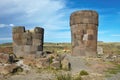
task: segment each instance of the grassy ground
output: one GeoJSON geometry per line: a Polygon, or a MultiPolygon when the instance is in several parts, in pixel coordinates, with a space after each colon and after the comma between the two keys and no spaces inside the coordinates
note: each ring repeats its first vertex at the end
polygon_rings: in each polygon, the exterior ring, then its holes
{"type": "MultiPolygon", "coordinates": [[[[44,51],[49,51],[57,53],[66,53],[64,52],[69,53],[71,52],[71,43],[44,43],[44,51]]],[[[104,53],[107,54],[120,54],[120,43],[107,43],[99,42],[98,45],[99,46],[103,47],[104,53]]],[[[70,56],[71,62],[73,64],[71,64],[74,68],[75,66],[75,70],[73,68],[73,72],[74,71],[78,71],[77,68],[79,69],[81,68],[82,70],[82,66],[84,68],[87,68],[84,66],[86,66],[84,62],[86,61],[82,60],[81,60],[78,58],[79,59],[75,58],[75,60],[72,56],[72,59],[70,56]]],[[[87,67],[92,69],[100,69],[101,72],[101,68],[104,68],[102,67],[107,65],[106,64],[108,65],[106,62],[104,65],[104,63],[100,61],[101,62],[94,60],[89,61],[91,60],[88,61],[90,65],[91,62],[91,66],[92,64],[93,66],[93,68],[92,67],[92,65],[91,68],[89,64],[89,66],[87,67]]],[[[12,52],[12,43],[7,43],[5,44],[0,44],[0,52],[4,52],[5,51],[9,53],[10,52],[12,52]]],[[[120,72],[120,65],[116,64],[116,66],[112,68],[110,68],[107,70],[105,71],[110,74],[115,74],[120,72]]],[[[59,77],[60,76],[61,79],[61,76],[64,78],[68,78],[66,79],[64,80],[66,80],[69,78],[71,78],[71,76],[69,75],[64,75],[66,76],[63,75],[57,75],[58,79],[59,77]]],[[[40,78],[38,76],[43,76],[44,77],[43,75],[39,74],[38,75],[37,73],[38,77],[37,75],[38,79],[36,79],[37,80],[40,78]]],[[[81,77],[78,76],[79,79],[76,78],[75,80],[80,80],[81,77]]],[[[29,74],[27,75],[29,76],[33,75],[33,73],[29,74]]],[[[81,73],[84,74],[82,73],[86,74],[86,72],[81,73]]],[[[36,76],[36,72],[35,74],[36,76]]],[[[34,80],[36,80],[34,79],[32,79],[34,80]]],[[[69,59],[69,56],[68,57],[69,59]]],[[[24,76],[23,77],[24,79],[24,76]]]]}
{"type": "Polygon", "coordinates": [[[71,51],[71,43],[44,43],[44,51],[49,51],[57,53],[61,53],[66,52],[64,50],[68,51],[69,54],[71,51]]]}
{"type": "Polygon", "coordinates": [[[99,46],[103,47],[104,53],[107,54],[120,54],[120,42],[114,42],[112,43],[98,43],[98,47],[99,46]]]}
{"type": "MultiPolygon", "coordinates": [[[[52,51],[57,52],[58,51],[62,52],[64,50],[69,50],[70,53],[71,51],[71,43],[46,43],[45,41],[44,46],[44,51],[52,51]]],[[[98,46],[101,46],[103,49],[105,54],[120,54],[120,42],[106,43],[102,42],[98,42],[98,46]]],[[[0,48],[3,47],[12,47],[12,43],[7,43],[3,44],[0,44],[0,48]]]]}

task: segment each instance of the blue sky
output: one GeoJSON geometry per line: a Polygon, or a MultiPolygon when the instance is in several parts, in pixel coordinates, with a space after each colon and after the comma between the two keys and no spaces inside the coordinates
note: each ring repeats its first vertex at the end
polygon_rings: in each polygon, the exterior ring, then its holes
{"type": "Polygon", "coordinates": [[[120,23],[120,1],[118,0],[1,0],[0,3],[0,43],[11,42],[12,42],[12,27],[15,26],[25,26],[27,30],[28,29],[32,29],[36,26],[39,26],[44,28],[45,29],[45,33],[44,38],[45,36],[45,42],[71,42],[71,37],[69,21],[70,15],[73,12],[79,10],[94,10],[98,12],[99,14],[99,24],[98,39],[99,41],[110,42],[120,42],[120,33],[119,29],[120,23]]]}

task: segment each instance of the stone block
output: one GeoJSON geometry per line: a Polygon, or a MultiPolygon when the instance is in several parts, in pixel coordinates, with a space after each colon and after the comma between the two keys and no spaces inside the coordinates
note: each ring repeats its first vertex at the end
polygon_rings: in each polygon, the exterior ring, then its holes
{"type": "Polygon", "coordinates": [[[43,38],[43,34],[39,33],[35,34],[37,33],[33,33],[32,37],[34,38],[32,39],[38,39],[42,40],[43,38]]]}
{"type": "Polygon", "coordinates": [[[22,45],[22,36],[23,38],[22,33],[15,33],[14,35],[13,33],[13,37],[14,43],[16,43],[18,45],[22,45]]]}
{"type": "Polygon", "coordinates": [[[94,30],[90,29],[88,29],[87,31],[87,35],[88,34],[94,35],[94,30]]]}
{"type": "Polygon", "coordinates": [[[38,45],[43,45],[43,44],[42,40],[38,39],[33,39],[33,45],[40,46],[38,45]]]}
{"type": "Polygon", "coordinates": [[[60,69],[61,65],[60,61],[55,61],[53,62],[52,62],[50,66],[54,69],[60,69]]]}
{"type": "Polygon", "coordinates": [[[24,48],[24,52],[26,53],[30,53],[31,51],[31,45],[25,45],[23,46],[24,48]]]}
{"type": "Polygon", "coordinates": [[[35,33],[39,33],[43,34],[44,33],[44,29],[40,27],[35,27],[34,31],[35,33]]]}
{"type": "Polygon", "coordinates": [[[72,13],[70,17],[73,17],[69,19],[71,19],[70,24],[70,25],[79,24],[77,23],[81,24],[85,24],[83,23],[88,24],[94,24],[98,25],[98,16],[97,12],[88,10],[85,10],[81,11],[77,11],[73,13],[72,13]]]}
{"type": "Polygon", "coordinates": [[[42,57],[44,53],[42,52],[44,51],[36,51],[36,53],[35,57],[38,58],[42,57]]]}
{"type": "Polygon", "coordinates": [[[16,27],[13,27],[12,31],[13,35],[15,33],[24,33],[25,31],[25,27],[23,26],[15,26],[16,27]]]}
{"type": "Polygon", "coordinates": [[[88,35],[88,40],[93,40],[94,38],[95,37],[91,34],[92,35],[88,35]]]}

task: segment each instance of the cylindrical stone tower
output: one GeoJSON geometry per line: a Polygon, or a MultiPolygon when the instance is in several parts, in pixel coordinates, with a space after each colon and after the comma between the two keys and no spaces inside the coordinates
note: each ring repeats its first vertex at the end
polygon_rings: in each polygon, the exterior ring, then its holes
{"type": "Polygon", "coordinates": [[[90,10],[84,10],[80,11],[77,11],[71,14],[70,19],[71,32],[72,42],[72,54],[78,56],[78,55],[81,56],[90,56],[88,57],[93,56],[91,57],[95,56],[96,56],[97,48],[97,40],[98,24],[98,13],[94,11],[90,10]]]}

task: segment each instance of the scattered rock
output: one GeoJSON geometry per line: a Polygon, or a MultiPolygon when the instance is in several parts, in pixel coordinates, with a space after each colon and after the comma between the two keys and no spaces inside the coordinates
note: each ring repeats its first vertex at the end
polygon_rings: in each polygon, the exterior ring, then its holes
{"type": "Polygon", "coordinates": [[[71,65],[68,59],[65,58],[61,61],[62,69],[66,70],[70,70],[71,69],[71,65]]]}
{"type": "Polygon", "coordinates": [[[23,63],[23,60],[21,60],[16,63],[18,67],[20,67],[25,71],[29,71],[30,69],[31,68],[27,65],[23,63]]]}
{"type": "Polygon", "coordinates": [[[41,66],[42,68],[46,68],[50,66],[50,60],[46,58],[40,58],[38,63],[36,64],[40,66],[39,67],[41,66]]]}
{"type": "Polygon", "coordinates": [[[38,68],[43,68],[43,66],[40,60],[36,60],[36,62],[35,66],[38,68]]]}
{"type": "Polygon", "coordinates": [[[6,65],[0,66],[0,74],[6,75],[12,72],[17,66],[16,64],[4,64],[6,65]]]}
{"type": "Polygon", "coordinates": [[[60,69],[61,65],[60,61],[55,61],[53,62],[52,62],[50,66],[54,69],[60,69]]]}

